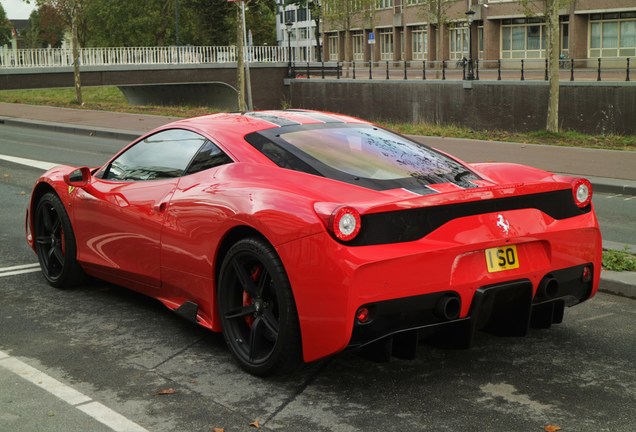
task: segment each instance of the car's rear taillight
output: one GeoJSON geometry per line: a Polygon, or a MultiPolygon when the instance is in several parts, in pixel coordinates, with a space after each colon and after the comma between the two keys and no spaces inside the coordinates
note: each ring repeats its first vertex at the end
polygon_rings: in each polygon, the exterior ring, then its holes
{"type": "Polygon", "coordinates": [[[573,194],[574,200],[576,204],[579,208],[583,208],[589,205],[592,199],[592,186],[589,180],[581,178],[576,180],[573,184],[573,194]]]}
{"type": "Polygon", "coordinates": [[[344,206],[334,210],[331,217],[329,228],[334,236],[338,239],[345,242],[353,240],[358,234],[361,228],[361,218],[359,213],[355,208],[344,206]]]}

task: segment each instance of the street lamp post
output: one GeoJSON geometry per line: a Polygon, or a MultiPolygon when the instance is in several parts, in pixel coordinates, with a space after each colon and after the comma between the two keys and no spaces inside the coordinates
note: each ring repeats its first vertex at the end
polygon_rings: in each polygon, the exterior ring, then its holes
{"type": "Polygon", "coordinates": [[[291,21],[287,21],[285,25],[286,26],[288,43],[288,77],[291,78],[293,74],[292,71],[293,68],[292,63],[291,39],[292,28],[293,24],[291,21]]]}
{"type": "Polygon", "coordinates": [[[476,12],[471,9],[465,12],[467,17],[468,27],[468,72],[466,78],[468,80],[475,80],[474,67],[473,53],[472,40],[472,29],[473,19],[476,12]]]}

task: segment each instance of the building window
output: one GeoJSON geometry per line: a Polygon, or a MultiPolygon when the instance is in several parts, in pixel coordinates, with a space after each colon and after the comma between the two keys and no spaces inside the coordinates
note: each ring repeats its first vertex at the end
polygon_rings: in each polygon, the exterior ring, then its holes
{"type": "Polygon", "coordinates": [[[297,11],[297,15],[298,21],[307,21],[308,19],[307,9],[305,8],[299,8],[297,11]]]}
{"type": "Polygon", "coordinates": [[[352,33],[353,51],[353,61],[364,61],[364,52],[365,48],[364,33],[363,31],[356,31],[352,33]]]}
{"type": "Polygon", "coordinates": [[[546,32],[545,25],[540,19],[534,18],[526,19],[511,19],[503,20],[501,32],[501,58],[508,59],[545,58],[545,48],[546,32]]]}
{"type": "Polygon", "coordinates": [[[393,6],[393,0],[377,0],[377,8],[380,9],[385,9],[392,8],[393,6]]]}
{"type": "Polygon", "coordinates": [[[567,22],[563,22],[560,24],[561,46],[561,52],[567,57],[568,57],[569,49],[569,25],[567,22]]]}
{"type": "Polygon", "coordinates": [[[295,10],[289,10],[285,11],[285,22],[292,22],[292,23],[296,21],[296,17],[295,10]]]}
{"type": "Polygon", "coordinates": [[[457,59],[468,58],[468,28],[462,25],[458,25],[450,29],[450,59],[457,59]]]}
{"type": "Polygon", "coordinates": [[[338,35],[329,35],[328,38],[329,56],[329,60],[332,61],[338,61],[339,59],[338,44],[338,35]]]}
{"type": "Polygon", "coordinates": [[[380,51],[381,55],[380,60],[393,60],[394,45],[393,42],[393,33],[392,29],[382,29],[379,34],[380,38],[380,51]]]}
{"type": "Polygon", "coordinates": [[[589,58],[610,57],[631,57],[636,56],[636,12],[593,14],[590,17],[590,27],[589,58]]]}
{"type": "Polygon", "coordinates": [[[427,58],[428,46],[427,32],[425,26],[417,26],[412,28],[412,60],[424,60],[427,58]]]}

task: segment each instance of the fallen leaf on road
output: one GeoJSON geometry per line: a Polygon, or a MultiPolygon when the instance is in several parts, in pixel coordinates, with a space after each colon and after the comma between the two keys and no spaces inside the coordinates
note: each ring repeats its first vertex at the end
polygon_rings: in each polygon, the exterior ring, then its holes
{"type": "Polygon", "coordinates": [[[544,430],[547,432],[556,432],[561,430],[561,427],[554,425],[548,425],[544,427],[544,430]]]}
{"type": "Polygon", "coordinates": [[[249,424],[251,425],[249,426],[251,426],[258,429],[260,426],[259,422],[260,421],[256,420],[249,424]]]}
{"type": "Polygon", "coordinates": [[[214,427],[216,428],[213,428],[212,432],[225,432],[224,428],[220,428],[214,427]]]}
{"type": "Polygon", "coordinates": [[[167,389],[162,389],[157,392],[156,394],[159,395],[170,395],[176,393],[176,391],[172,388],[165,388],[167,389]]]}

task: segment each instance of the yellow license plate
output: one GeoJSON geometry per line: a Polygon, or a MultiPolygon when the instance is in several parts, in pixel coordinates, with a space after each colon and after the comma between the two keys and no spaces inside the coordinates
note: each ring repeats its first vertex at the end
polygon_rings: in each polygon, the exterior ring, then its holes
{"type": "Polygon", "coordinates": [[[516,246],[512,245],[495,248],[485,249],[485,255],[488,272],[497,272],[519,268],[519,261],[516,246]]]}

